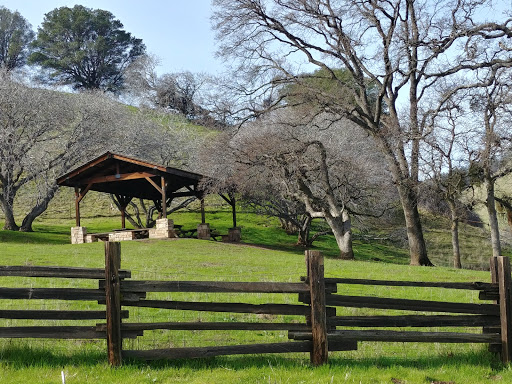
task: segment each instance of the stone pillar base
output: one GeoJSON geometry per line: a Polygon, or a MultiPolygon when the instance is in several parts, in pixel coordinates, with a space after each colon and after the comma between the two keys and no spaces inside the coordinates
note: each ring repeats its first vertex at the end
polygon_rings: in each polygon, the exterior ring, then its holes
{"type": "Polygon", "coordinates": [[[85,227],[71,227],[71,244],[82,244],[86,242],[87,228],[85,227]]]}
{"type": "Polygon", "coordinates": [[[157,219],[155,228],[151,228],[149,231],[149,238],[161,239],[168,238],[173,238],[177,237],[177,236],[174,230],[174,224],[172,219],[157,219]]]}
{"type": "Polygon", "coordinates": [[[228,232],[227,241],[232,242],[240,242],[241,240],[241,229],[240,227],[236,227],[234,228],[229,228],[228,232]]]}
{"type": "Polygon", "coordinates": [[[199,224],[197,227],[197,238],[199,239],[206,240],[210,240],[211,234],[210,227],[208,223],[203,223],[205,224],[199,224]]]}

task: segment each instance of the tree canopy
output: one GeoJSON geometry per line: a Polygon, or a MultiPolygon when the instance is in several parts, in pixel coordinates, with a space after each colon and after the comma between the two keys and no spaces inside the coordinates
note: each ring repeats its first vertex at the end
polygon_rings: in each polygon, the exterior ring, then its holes
{"type": "Polygon", "coordinates": [[[325,72],[345,93],[341,97],[318,88],[315,97],[325,113],[354,122],[374,138],[376,147],[387,161],[393,183],[397,186],[406,223],[411,265],[430,265],[417,203],[420,174],[420,150],[424,137],[430,132],[432,119],[460,89],[481,86],[479,75],[486,69],[493,73],[503,67],[511,67],[508,40],[512,33],[510,18],[496,16],[492,21],[483,20],[481,11],[493,6],[491,0],[472,2],[443,0],[402,1],[318,0],[214,0],[214,24],[220,44],[218,53],[233,64],[233,82],[239,84],[242,103],[238,110],[260,113],[259,107],[269,107],[264,101],[269,100],[287,83],[304,83],[301,74],[304,62],[325,72]],[[464,78],[464,84],[441,94],[438,87],[447,87],[459,78],[464,78]],[[350,74],[353,86],[347,86],[345,72],[336,72],[340,68],[345,68],[350,74]]]}
{"type": "Polygon", "coordinates": [[[29,50],[29,45],[34,38],[34,33],[28,21],[18,12],[13,12],[0,5],[0,65],[4,68],[9,71],[25,65],[29,50]]]}
{"type": "Polygon", "coordinates": [[[44,20],[32,45],[34,50],[29,59],[29,63],[39,65],[43,68],[49,70],[46,74],[47,80],[57,83],[70,84],[76,89],[99,89],[116,92],[122,88],[124,79],[124,73],[128,65],[145,52],[145,45],[138,39],[122,29],[123,25],[119,20],[115,19],[113,14],[107,11],[98,9],[95,10],[76,4],[73,8],[65,7],[58,8],[46,14],[44,20]]]}

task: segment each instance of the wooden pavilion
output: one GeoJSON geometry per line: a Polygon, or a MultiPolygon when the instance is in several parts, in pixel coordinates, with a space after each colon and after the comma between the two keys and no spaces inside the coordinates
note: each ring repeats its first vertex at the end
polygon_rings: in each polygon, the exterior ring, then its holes
{"type": "MultiPolygon", "coordinates": [[[[198,238],[210,238],[211,234],[208,225],[205,221],[204,200],[205,192],[201,189],[200,185],[205,176],[199,174],[160,165],[107,151],[106,153],[67,173],[57,179],[57,185],[62,186],[74,187],[75,193],[76,227],[72,227],[72,243],[78,243],[96,241],[100,238],[104,238],[107,234],[87,235],[85,227],[81,227],[80,212],[80,203],[89,191],[105,192],[113,195],[121,210],[122,230],[115,233],[109,233],[109,240],[126,240],[135,238],[137,230],[126,230],[125,216],[126,208],[133,198],[140,198],[153,201],[159,213],[156,229],[143,229],[138,232],[149,232],[149,237],[176,237],[172,220],[167,220],[167,209],[174,198],[181,197],[193,196],[201,200],[201,222],[198,226],[197,231],[198,238]]],[[[233,212],[233,231],[238,230],[238,236],[235,232],[226,238],[232,241],[239,240],[239,230],[236,225],[236,212],[234,195],[219,195],[231,205],[233,212]]]]}

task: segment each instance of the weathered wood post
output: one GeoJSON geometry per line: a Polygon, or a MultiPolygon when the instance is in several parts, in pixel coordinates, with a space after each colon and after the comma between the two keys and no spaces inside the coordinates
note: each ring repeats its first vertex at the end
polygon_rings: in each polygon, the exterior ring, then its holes
{"type": "Polygon", "coordinates": [[[167,218],[167,196],[166,194],[167,184],[165,179],[162,175],[161,179],[162,203],[162,218],[165,219],[167,218]]]}
{"type": "Polygon", "coordinates": [[[76,227],[80,227],[80,221],[81,223],[80,216],[80,191],[78,187],[75,187],[75,213],[76,227]]]}
{"type": "Polygon", "coordinates": [[[501,354],[502,363],[509,363],[512,359],[512,314],[511,291],[511,272],[510,261],[508,257],[498,256],[497,258],[496,256],[499,293],[500,318],[501,330],[501,339],[502,343],[501,354]]]}
{"type": "MultiPolygon", "coordinates": [[[[498,284],[498,265],[496,256],[490,258],[490,263],[491,283],[497,286],[498,284]]],[[[502,347],[501,343],[489,344],[488,351],[495,353],[501,353],[502,347]]],[[[483,329],[483,333],[496,333],[501,332],[501,326],[492,327],[484,326],[483,329]]],[[[493,300],[493,304],[499,304],[499,300],[493,300]]]]}
{"type": "Polygon", "coordinates": [[[107,339],[108,359],[111,366],[120,366],[122,359],[121,312],[121,306],[120,283],[119,272],[121,261],[121,248],[119,242],[105,242],[105,276],[106,312],[107,334],[107,339]]]}
{"type": "Polygon", "coordinates": [[[324,262],[323,257],[319,251],[307,251],[305,252],[308,275],[308,281],[310,288],[311,312],[312,342],[312,349],[310,355],[310,360],[313,365],[317,366],[327,363],[328,359],[328,350],[327,333],[325,283],[324,276],[324,262]]]}

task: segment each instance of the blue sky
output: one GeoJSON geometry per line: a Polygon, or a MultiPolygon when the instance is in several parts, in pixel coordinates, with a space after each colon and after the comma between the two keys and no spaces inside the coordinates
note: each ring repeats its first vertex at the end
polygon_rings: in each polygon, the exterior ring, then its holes
{"type": "Polygon", "coordinates": [[[222,72],[222,62],[214,57],[215,49],[214,33],[210,27],[211,4],[209,0],[89,0],[76,1],[56,0],[0,0],[0,4],[13,11],[16,10],[31,23],[35,32],[44,18],[44,14],[56,8],[64,6],[73,7],[76,3],[90,8],[108,10],[123,23],[125,30],[134,36],[143,40],[147,48],[147,52],[155,55],[160,58],[161,62],[158,72],[163,73],[188,70],[194,72],[205,72],[213,74],[222,72]]]}

